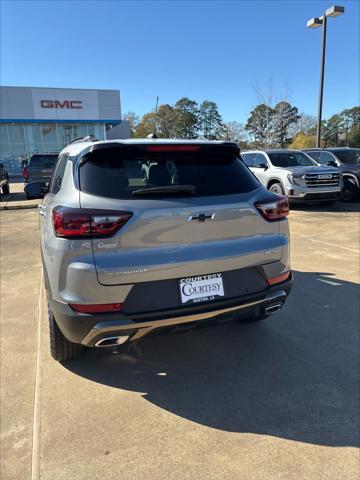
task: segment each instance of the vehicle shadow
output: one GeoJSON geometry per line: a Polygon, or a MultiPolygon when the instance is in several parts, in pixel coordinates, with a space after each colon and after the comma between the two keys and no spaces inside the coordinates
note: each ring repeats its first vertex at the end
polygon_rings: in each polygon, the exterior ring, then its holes
{"type": "Polygon", "coordinates": [[[357,284],[337,280],[329,273],[295,272],[294,289],[283,311],[258,324],[221,323],[209,328],[200,328],[181,334],[153,334],[116,355],[101,349],[89,350],[84,358],[64,363],[64,367],[81,376],[108,386],[143,393],[145,399],[174,414],[200,424],[230,432],[246,432],[269,435],[297,441],[329,446],[356,446],[359,442],[359,354],[358,319],[359,307],[357,284]]]}
{"type": "Polygon", "coordinates": [[[0,201],[3,202],[12,202],[26,200],[26,194],[23,192],[11,192],[8,194],[2,194],[0,197],[0,201]]]}
{"type": "Polygon", "coordinates": [[[290,204],[290,210],[299,211],[320,212],[318,213],[325,212],[360,212],[360,201],[350,202],[349,203],[338,201],[331,205],[327,205],[322,203],[314,204],[290,204]]]}

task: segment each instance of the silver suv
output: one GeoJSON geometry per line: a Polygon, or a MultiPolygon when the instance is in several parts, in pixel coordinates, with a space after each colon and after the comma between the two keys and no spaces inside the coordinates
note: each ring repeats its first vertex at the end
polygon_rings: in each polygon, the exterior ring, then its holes
{"type": "Polygon", "coordinates": [[[250,169],[261,183],[272,192],[277,194],[286,195],[291,202],[320,202],[333,203],[339,198],[343,186],[341,173],[338,168],[320,166],[306,154],[297,150],[290,150],[280,149],[276,150],[253,151],[241,152],[241,156],[244,162],[250,169]]]}
{"type": "Polygon", "coordinates": [[[289,259],[288,203],[286,198],[272,194],[259,184],[239,158],[238,144],[229,142],[138,139],[113,141],[77,141],[69,145],[61,152],[47,193],[39,210],[41,221],[41,247],[49,309],[51,353],[56,360],[65,360],[80,355],[86,347],[113,347],[139,338],[158,328],[232,316],[241,320],[254,321],[265,318],[282,307],[291,289],[292,281],[289,259]]]}

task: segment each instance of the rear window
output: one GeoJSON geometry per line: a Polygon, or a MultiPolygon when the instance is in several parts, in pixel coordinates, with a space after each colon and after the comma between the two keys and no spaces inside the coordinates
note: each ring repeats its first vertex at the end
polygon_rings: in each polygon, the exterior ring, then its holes
{"type": "Polygon", "coordinates": [[[120,199],[133,199],[142,198],[137,191],[143,190],[147,198],[151,197],[156,198],[187,194],[176,186],[192,186],[191,196],[208,196],[234,194],[251,191],[257,188],[259,184],[253,176],[243,164],[235,151],[218,147],[202,148],[197,151],[170,151],[152,152],[146,151],[146,147],[141,148],[127,147],[106,149],[95,151],[87,156],[85,163],[79,167],[80,173],[80,189],[85,192],[99,196],[120,199]],[[153,192],[157,187],[159,192],[153,192]]]}
{"type": "Polygon", "coordinates": [[[273,152],[273,153],[267,152],[272,164],[277,167],[283,168],[301,166],[313,166],[317,164],[306,154],[299,151],[300,152],[285,152],[277,153],[273,152]]]}
{"type": "Polygon", "coordinates": [[[54,168],[57,161],[58,155],[54,154],[55,155],[33,155],[30,160],[29,166],[35,168],[54,168]]]}

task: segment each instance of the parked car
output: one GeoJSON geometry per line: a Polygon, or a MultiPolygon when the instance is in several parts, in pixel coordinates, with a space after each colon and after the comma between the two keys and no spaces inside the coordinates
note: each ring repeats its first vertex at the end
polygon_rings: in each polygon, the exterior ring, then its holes
{"type": "Polygon", "coordinates": [[[3,194],[8,194],[10,193],[9,182],[9,176],[7,171],[3,163],[0,163],[0,186],[3,194]]]}
{"type": "Polygon", "coordinates": [[[225,315],[248,321],[262,320],[281,308],[290,292],[292,284],[289,255],[288,200],[266,190],[240,161],[238,145],[230,142],[134,139],[133,140],[79,141],[72,143],[61,152],[48,191],[39,207],[41,218],[41,246],[46,291],[48,296],[51,354],[57,360],[71,359],[81,354],[85,347],[114,347],[139,338],[158,328],[221,318],[225,315]]]}
{"type": "Polygon", "coordinates": [[[302,150],[312,157],[315,161],[321,165],[334,166],[339,167],[343,175],[344,183],[342,194],[342,200],[346,202],[354,201],[359,197],[360,191],[360,148],[336,147],[333,148],[311,149],[302,150]]]}
{"type": "Polygon", "coordinates": [[[339,198],[342,187],[342,180],[340,172],[337,168],[320,166],[306,154],[297,150],[291,150],[279,149],[277,150],[247,151],[241,152],[241,156],[244,162],[250,169],[261,183],[270,191],[274,193],[287,196],[290,202],[325,202],[329,204],[333,203],[339,198]]]}
{"type": "Polygon", "coordinates": [[[25,186],[24,190],[28,198],[34,198],[29,192],[30,190],[26,188],[26,185],[32,182],[40,182],[44,185],[50,181],[52,175],[58,158],[58,154],[54,153],[42,153],[40,154],[35,154],[31,155],[30,159],[27,165],[23,164],[22,174],[23,174],[25,186]]]}

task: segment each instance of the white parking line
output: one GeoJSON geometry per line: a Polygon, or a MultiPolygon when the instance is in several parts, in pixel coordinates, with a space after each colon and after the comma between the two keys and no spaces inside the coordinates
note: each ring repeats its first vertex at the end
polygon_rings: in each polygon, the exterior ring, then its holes
{"type": "Polygon", "coordinates": [[[336,282],[320,278],[318,278],[319,281],[335,286],[340,286],[343,284],[336,282]]]}
{"type": "Polygon", "coordinates": [[[325,240],[320,240],[312,238],[308,237],[310,238],[306,238],[309,240],[316,243],[320,243],[326,245],[331,246],[337,249],[342,249],[347,250],[354,253],[358,254],[360,252],[356,249],[336,244],[329,242],[323,241],[325,240]]]}
{"type": "Polygon", "coordinates": [[[43,272],[41,268],[40,280],[40,284],[38,304],[38,318],[37,341],[37,351],[35,373],[34,396],[33,421],[32,447],[31,468],[31,480],[39,480],[40,476],[40,450],[41,428],[40,408],[41,382],[41,333],[43,289],[43,272]]]}

